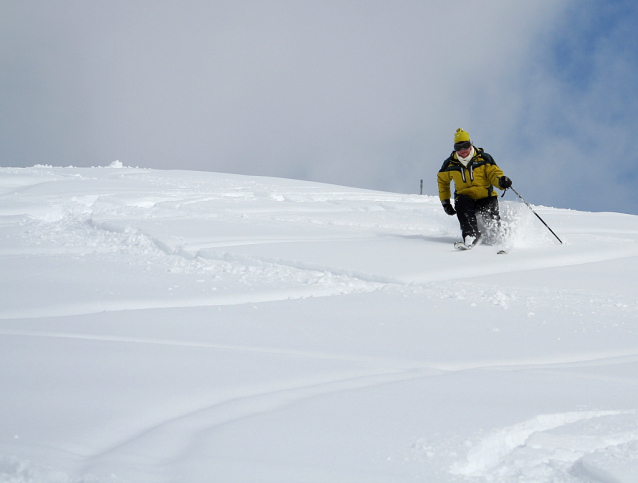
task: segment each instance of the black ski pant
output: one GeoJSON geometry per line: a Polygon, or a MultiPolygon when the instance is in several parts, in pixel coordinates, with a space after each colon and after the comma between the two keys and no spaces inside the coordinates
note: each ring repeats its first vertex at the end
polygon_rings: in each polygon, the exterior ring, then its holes
{"type": "Polygon", "coordinates": [[[459,195],[455,201],[455,208],[461,229],[463,238],[469,235],[478,238],[480,233],[478,228],[477,215],[482,217],[485,225],[489,227],[493,227],[497,231],[500,227],[500,218],[498,200],[496,196],[491,196],[476,200],[466,195],[459,195]]]}

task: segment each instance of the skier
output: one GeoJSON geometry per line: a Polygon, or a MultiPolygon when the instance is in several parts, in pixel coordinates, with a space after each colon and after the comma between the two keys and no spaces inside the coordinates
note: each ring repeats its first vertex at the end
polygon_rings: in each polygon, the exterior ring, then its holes
{"type": "Polygon", "coordinates": [[[485,226],[496,231],[500,230],[500,219],[498,201],[498,194],[493,187],[505,190],[511,187],[512,182],[496,164],[493,158],[481,148],[474,147],[467,132],[459,127],[454,136],[454,150],[443,164],[437,176],[440,200],[446,213],[451,216],[456,214],[459,221],[465,247],[459,248],[471,248],[479,242],[484,234],[479,231],[477,220],[477,214],[483,218],[485,226]],[[450,184],[454,180],[454,206],[452,206],[450,184]]]}

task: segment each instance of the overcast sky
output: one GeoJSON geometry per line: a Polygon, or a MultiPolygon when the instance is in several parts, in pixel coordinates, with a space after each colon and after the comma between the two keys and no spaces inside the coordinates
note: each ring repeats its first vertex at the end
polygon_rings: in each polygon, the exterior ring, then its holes
{"type": "Polygon", "coordinates": [[[217,0],[136,1],[0,0],[0,166],[62,165],[99,166],[119,160],[127,166],[215,171],[287,177],[414,194],[424,178],[424,193],[436,195],[436,173],[452,149],[454,129],[464,127],[477,145],[492,154],[522,195],[531,203],[583,210],[638,213],[638,197],[635,192],[638,151],[632,139],[638,130],[638,2],[607,0],[452,1],[350,0],[217,0]]]}

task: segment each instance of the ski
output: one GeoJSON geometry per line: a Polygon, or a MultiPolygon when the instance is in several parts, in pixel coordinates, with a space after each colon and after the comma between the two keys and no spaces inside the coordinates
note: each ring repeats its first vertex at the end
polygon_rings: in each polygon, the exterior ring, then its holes
{"type": "MultiPolygon", "coordinates": [[[[464,250],[468,250],[472,249],[475,245],[473,245],[467,246],[464,242],[460,241],[454,243],[454,247],[455,249],[463,251],[464,250]]],[[[506,249],[501,249],[496,252],[496,253],[500,255],[508,253],[506,249]]]]}

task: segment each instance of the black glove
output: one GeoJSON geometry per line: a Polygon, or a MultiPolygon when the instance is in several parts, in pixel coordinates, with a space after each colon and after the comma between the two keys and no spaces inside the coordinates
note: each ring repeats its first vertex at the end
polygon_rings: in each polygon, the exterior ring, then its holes
{"type": "Polygon", "coordinates": [[[456,214],[456,212],[453,206],[451,205],[450,200],[445,200],[441,202],[444,210],[448,215],[452,216],[456,214]]]}
{"type": "Polygon", "coordinates": [[[502,189],[507,189],[511,187],[512,185],[512,181],[507,176],[503,176],[499,178],[499,187],[502,189]]]}

